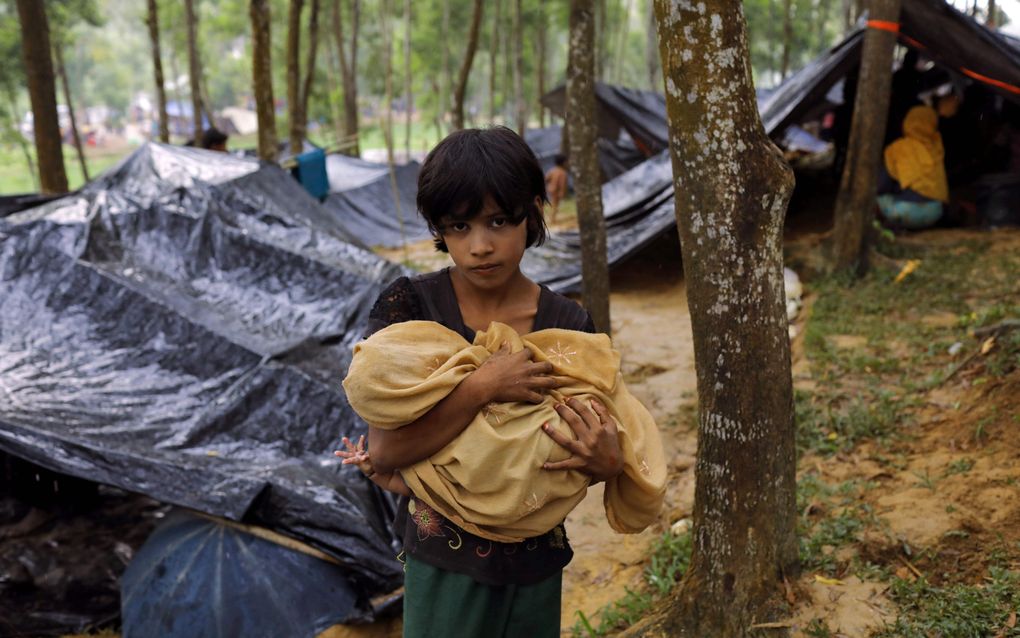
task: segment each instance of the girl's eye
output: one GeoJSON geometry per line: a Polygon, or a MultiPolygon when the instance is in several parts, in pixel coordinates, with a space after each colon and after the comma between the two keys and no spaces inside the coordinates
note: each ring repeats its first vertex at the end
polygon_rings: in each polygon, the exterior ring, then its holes
{"type": "Polygon", "coordinates": [[[504,227],[508,222],[508,218],[500,216],[499,217],[495,217],[491,219],[491,225],[495,228],[499,228],[504,227]]]}
{"type": "Polygon", "coordinates": [[[448,230],[455,232],[465,232],[468,228],[467,224],[462,222],[455,222],[447,226],[448,230]]]}

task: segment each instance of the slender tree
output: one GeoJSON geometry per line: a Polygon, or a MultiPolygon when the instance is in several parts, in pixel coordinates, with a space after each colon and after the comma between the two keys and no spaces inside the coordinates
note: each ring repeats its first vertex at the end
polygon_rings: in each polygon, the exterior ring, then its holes
{"type": "Polygon", "coordinates": [[[449,0],[442,0],[441,13],[440,36],[442,40],[441,71],[439,81],[440,87],[437,114],[437,118],[440,123],[438,136],[442,137],[445,131],[445,127],[442,123],[447,115],[451,98],[452,84],[451,58],[449,42],[450,38],[450,9],[449,0]]]}
{"type": "Polygon", "coordinates": [[[986,20],[986,25],[990,28],[994,29],[998,26],[997,9],[995,0],[988,0],[988,6],[986,20]]]}
{"type": "Polygon", "coordinates": [[[693,332],[699,410],[692,554],[687,574],[664,608],[632,629],[628,635],[730,638],[766,635],[760,630],[788,614],[782,595],[783,577],[795,577],[798,569],[795,496],[795,444],[789,343],[783,287],[782,237],[785,211],[793,186],[792,172],[764,131],[757,110],[741,3],[737,0],[706,0],[698,7],[684,0],[655,0],[670,130],[676,213],[693,332]]]}
{"type": "Polygon", "coordinates": [[[380,30],[382,37],[385,94],[384,101],[384,123],[383,128],[384,140],[386,145],[390,182],[394,205],[397,214],[405,262],[409,257],[400,194],[396,178],[394,150],[392,106],[393,96],[393,74],[390,0],[380,0],[380,11],[381,19],[380,30]]]}
{"type": "Polygon", "coordinates": [[[783,0],[783,31],[782,52],[780,74],[782,80],[786,79],[790,66],[790,60],[793,43],[793,5],[792,0],[783,0]]]}
{"type": "Polygon", "coordinates": [[[513,73],[515,113],[515,122],[518,133],[523,137],[527,124],[527,105],[524,98],[523,77],[524,73],[523,64],[523,36],[522,13],[522,0],[514,0],[513,25],[513,48],[514,58],[513,73]]]}
{"type": "Polygon", "coordinates": [[[412,36],[412,17],[411,0],[404,0],[404,41],[403,52],[404,74],[405,145],[405,161],[409,161],[411,152],[411,135],[413,103],[411,68],[412,36]]]}
{"type": "Polygon", "coordinates": [[[272,78],[271,53],[271,29],[270,0],[250,0],[249,11],[252,27],[252,56],[253,68],[252,79],[258,125],[258,153],[260,158],[267,161],[275,161],[278,153],[277,136],[272,78]]]}
{"type": "MultiPolygon", "coordinates": [[[[340,97],[342,91],[340,87],[340,75],[337,48],[342,47],[342,43],[338,42],[333,29],[329,29],[325,38],[327,59],[328,63],[327,86],[330,96],[329,103],[335,138],[339,140],[345,138],[343,114],[340,97]]],[[[332,10],[335,16],[336,5],[334,2],[332,10]]]]}
{"type": "Polygon", "coordinates": [[[58,38],[54,40],[53,52],[57,75],[61,82],[65,103],[67,107],[73,142],[79,162],[84,181],[90,181],[90,177],[75,113],[74,103],[71,92],[63,59],[62,45],[58,38]]]}
{"type": "Polygon", "coordinates": [[[626,0],[620,22],[618,31],[615,55],[613,59],[613,77],[615,82],[622,84],[624,80],[622,76],[627,47],[627,41],[629,33],[630,17],[633,0],[626,0]]]}
{"type": "Polygon", "coordinates": [[[33,124],[36,153],[38,163],[41,193],[54,194],[67,192],[68,186],[62,151],[62,141],[57,110],[53,65],[51,55],[50,32],[44,3],[34,0],[16,0],[22,36],[21,40],[25,72],[33,115],[33,124]]]}
{"type": "Polygon", "coordinates": [[[286,43],[287,108],[288,108],[290,153],[297,154],[302,151],[304,138],[300,120],[301,101],[302,103],[300,64],[301,15],[304,4],[304,0],[290,0],[288,11],[288,27],[286,43]]]}
{"type": "Polygon", "coordinates": [[[648,17],[646,41],[646,61],[649,83],[650,90],[660,91],[663,89],[660,68],[657,33],[657,26],[655,17],[654,0],[647,0],[648,6],[648,17]]]}
{"type": "Polygon", "coordinates": [[[146,20],[151,46],[159,123],[159,140],[164,143],[169,143],[169,130],[167,112],[167,102],[162,63],[158,10],[157,0],[147,0],[147,16],[146,20]]]}
{"type": "Polygon", "coordinates": [[[358,109],[357,68],[358,39],[360,26],[360,0],[354,0],[352,4],[350,47],[349,55],[345,50],[344,42],[343,15],[344,0],[335,0],[333,16],[334,26],[334,34],[338,44],[340,64],[342,74],[345,132],[350,142],[344,150],[351,155],[360,156],[358,109]]]}
{"type": "Polygon", "coordinates": [[[817,10],[815,30],[816,32],[816,48],[819,53],[825,51],[828,47],[828,43],[826,37],[826,26],[829,20],[829,14],[831,7],[831,0],[819,0],[817,10]]]}
{"type": "Polygon", "coordinates": [[[546,28],[546,18],[544,10],[544,4],[539,1],[538,8],[538,16],[536,46],[536,78],[537,108],[539,120],[539,127],[543,129],[546,125],[545,114],[545,108],[541,101],[546,91],[546,71],[547,67],[546,58],[547,39],[546,28]]]}
{"type": "MultiPolygon", "coordinates": [[[[861,62],[846,159],[836,200],[834,214],[834,227],[831,239],[833,269],[862,273],[866,270],[870,228],[873,221],[877,189],[877,176],[884,140],[891,88],[892,64],[897,35],[885,30],[870,27],[865,34],[861,62]]],[[[872,0],[870,7],[871,20],[895,23],[900,17],[900,0],[872,0]]]]}
{"type": "Polygon", "coordinates": [[[309,19],[309,40],[306,53],[307,55],[305,73],[301,91],[300,104],[295,116],[298,128],[298,133],[302,141],[303,150],[303,141],[307,136],[307,120],[308,106],[315,75],[318,46],[320,0],[311,0],[309,19]]]}
{"type": "Polygon", "coordinates": [[[582,268],[582,296],[584,305],[591,314],[597,330],[610,334],[609,277],[608,271],[605,223],[602,206],[601,183],[597,154],[597,122],[595,108],[595,60],[594,41],[595,31],[594,8],[592,0],[570,0],[569,55],[566,90],[566,118],[569,129],[570,169],[574,185],[581,244],[582,268]]]}
{"type": "Polygon", "coordinates": [[[201,76],[202,72],[198,46],[198,32],[197,18],[194,8],[194,0],[185,0],[185,17],[187,29],[188,56],[189,62],[189,75],[193,114],[193,137],[197,145],[203,131],[203,106],[201,94],[201,76]]]}
{"type": "Polygon", "coordinates": [[[500,37],[500,27],[501,11],[503,0],[495,0],[495,9],[491,26],[489,45],[489,122],[495,122],[497,113],[496,98],[496,91],[498,72],[498,57],[500,37]]]}
{"type": "Polygon", "coordinates": [[[464,128],[464,101],[471,68],[478,43],[480,26],[483,12],[483,0],[475,0],[466,51],[461,65],[456,86],[454,92],[454,98],[451,115],[453,130],[459,130],[464,128]]]}

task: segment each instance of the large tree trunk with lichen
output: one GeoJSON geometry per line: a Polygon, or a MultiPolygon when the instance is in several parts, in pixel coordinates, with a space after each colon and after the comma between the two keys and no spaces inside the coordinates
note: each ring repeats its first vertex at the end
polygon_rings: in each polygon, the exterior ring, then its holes
{"type": "Polygon", "coordinates": [[[81,169],[84,182],[90,181],[89,173],[82,142],[77,123],[71,91],[64,64],[61,44],[57,42],[53,49],[57,73],[60,80],[64,96],[65,103],[68,109],[72,138],[81,169]]]}
{"type": "Polygon", "coordinates": [[[334,32],[338,47],[343,89],[344,131],[350,143],[345,145],[344,152],[355,157],[360,155],[360,146],[358,141],[359,129],[357,101],[357,59],[358,39],[360,23],[360,0],[354,0],[351,13],[350,54],[345,51],[343,29],[343,0],[335,0],[333,16],[334,32]]]}
{"type": "Polygon", "coordinates": [[[288,7],[288,29],[286,41],[287,106],[288,110],[290,153],[297,154],[302,151],[304,141],[300,123],[301,85],[300,62],[300,47],[301,15],[303,8],[303,0],[290,0],[288,7]]]}
{"type": "Polygon", "coordinates": [[[35,0],[17,0],[17,7],[22,33],[22,50],[29,95],[33,114],[33,126],[41,192],[47,194],[63,193],[69,190],[62,153],[62,142],[57,111],[55,83],[50,44],[50,32],[44,4],[35,0]]]}
{"type": "Polygon", "coordinates": [[[793,187],[792,172],[766,134],[756,108],[743,14],[739,0],[704,0],[701,11],[684,0],[655,0],[670,129],[676,212],[693,331],[699,411],[692,555],[687,575],[665,606],[633,630],[631,635],[728,638],[765,635],[753,626],[786,619],[788,611],[782,593],[784,576],[794,577],[798,569],[795,497],[795,448],[790,351],[783,284],[782,239],[785,210],[793,187]]]}
{"type": "Polygon", "coordinates": [[[167,102],[162,63],[160,40],[158,10],[157,0],[148,0],[147,16],[146,21],[149,32],[152,54],[159,123],[159,140],[164,143],[169,143],[169,133],[167,111],[167,102]]]}
{"type": "Polygon", "coordinates": [[[198,50],[197,31],[197,18],[194,11],[193,0],[185,0],[185,18],[186,22],[189,66],[189,73],[190,87],[193,111],[193,140],[197,147],[203,132],[203,107],[201,93],[201,64],[198,50]]]}
{"type": "MultiPolygon", "coordinates": [[[[896,40],[896,35],[886,30],[871,28],[865,34],[858,82],[845,164],[835,205],[833,234],[831,238],[832,266],[834,270],[849,270],[859,274],[866,270],[870,230],[876,208],[877,176],[882,155],[891,88],[892,63],[896,40]]],[[[895,23],[899,20],[900,0],[873,0],[870,5],[870,19],[895,23]]]]}
{"type": "Polygon", "coordinates": [[[480,27],[483,10],[483,0],[475,0],[466,51],[462,62],[453,96],[453,103],[451,113],[453,130],[459,130],[464,128],[464,101],[471,68],[477,47],[480,27]]]}
{"type": "Polygon", "coordinates": [[[574,186],[581,245],[582,277],[582,301],[591,315],[598,331],[610,334],[609,280],[607,258],[605,222],[602,207],[600,174],[597,155],[597,121],[595,107],[595,54],[594,45],[595,23],[593,0],[570,0],[569,43],[566,91],[566,118],[569,131],[569,164],[574,186]]]}
{"type": "Polygon", "coordinates": [[[278,153],[271,62],[271,34],[270,29],[271,21],[269,0],[250,0],[249,13],[252,25],[252,35],[253,87],[258,125],[258,154],[261,159],[268,161],[275,161],[278,153]]]}

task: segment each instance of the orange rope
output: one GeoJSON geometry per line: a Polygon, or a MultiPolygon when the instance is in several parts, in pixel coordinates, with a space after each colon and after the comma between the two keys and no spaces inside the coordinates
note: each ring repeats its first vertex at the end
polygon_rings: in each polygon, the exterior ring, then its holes
{"type": "MultiPolygon", "coordinates": [[[[877,20],[868,20],[866,24],[868,28],[872,28],[897,34],[900,38],[917,49],[924,50],[928,49],[923,44],[901,33],[900,32],[900,24],[896,22],[877,20]]],[[[964,67],[958,67],[961,72],[971,78],[999,88],[1014,94],[1020,95],[1020,87],[980,74],[964,67]]]]}

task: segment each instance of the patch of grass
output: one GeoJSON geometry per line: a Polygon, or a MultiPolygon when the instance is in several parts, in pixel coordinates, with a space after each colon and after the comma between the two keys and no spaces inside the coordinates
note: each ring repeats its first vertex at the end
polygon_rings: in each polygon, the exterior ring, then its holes
{"type": "Polygon", "coordinates": [[[893,599],[900,605],[900,614],[896,621],[877,634],[877,638],[927,638],[935,636],[959,638],[984,638],[990,636],[1005,638],[1020,638],[1020,626],[1007,627],[1008,618],[1020,608],[1020,573],[993,566],[984,582],[978,585],[955,585],[938,588],[922,578],[913,582],[897,578],[893,580],[890,591],[893,599]]]}
{"type": "Polygon", "coordinates": [[[835,554],[836,549],[857,541],[860,533],[875,520],[869,506],[859,503],[861,491],[868,488],[871,484],[861,484],[855,481],[848,481],[835,486],[826,484],[813,474],[804,476],[798,481],[797,500],[798,510],[801,514],[798,523],[798,535],[800,546],[800,560],[804,570],[818,570],[833,576],[839,567],[835,554]],[[814,510],[822,510],[825,514],[820,518],[813,516],[814,510]]]}
{"type": "Polygon", "coordinates": [[[597,627],[580,609],[576,613],[578,618],[571,630],[573,638],[590,638],[604,636],[629,626],[646,613],[657,600],[668,594],[686,571],[689,565],[692,539],[689,532],[677,535],[667,532],[657,540],[652,549],[650,563],[644,574],[644,587],[639,591],[626,588],[624,597],[600,609],[596,614],[599,620],[597,627]]]}
{"type": "Polygon", "coordinates": [[[811,638],[832,638],[834,634],[833,635],[832,631],[824,621],[816,618],[804,629],[804,634],[811,638]]]}
{"type": "Polygon", "coordinates": [[[820,399],[811,393],[797,390],[795,394],[795,419],[797,431],[797,445],[800,452],[812,451],[825,455],[852,449],[865,440],[876,440],[883,441],[895,435],[905,420],[904,409],[905,401],[889,393],[880,391],[866,393],[863,398],[856,398],[846,405],[820,405],[820,399]]]}
{"type": "Polygon", "coordinates": [[[943,474],[943,478],[957,474],[963,474],[968,472],[973,468],[975,461],[969,458],[962,458],[948,464],[943,474]]]}

